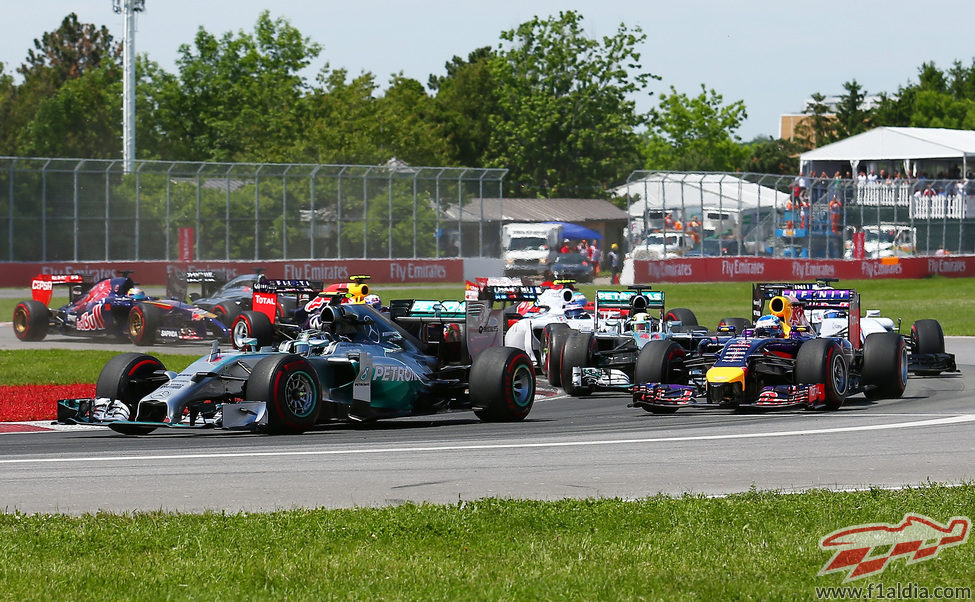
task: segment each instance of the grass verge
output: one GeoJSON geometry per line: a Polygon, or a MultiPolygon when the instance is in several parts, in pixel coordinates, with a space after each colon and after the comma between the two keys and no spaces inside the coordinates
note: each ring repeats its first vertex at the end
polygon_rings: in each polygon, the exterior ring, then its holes
{"type": "MultiPolygon", "coordinates": [[[[195,599],[218,600],[281,599],[421,599],[425,600],[620,599],[816,599],[816,588],[841,585],[843,575],[816,576],[832,555],[818,548],[820,538],[840,528],[867,523],[898,523],[907,512],[919,513],[944,524],[953,516],[975,516],[975,485],[954,488],[932,485],[907,490],[834,493],[815,491],[795,495],[753,492],[718,498],[660,496],[633,502],[616,500],[508,501],[489,499],[450,506],[406,505],[376,509],[287,511],[264,514],[103,514],[83,516],[0,514],[0,599],[195,599]]],[[[925,587],[971,587],[975,543],[946,549],[930,560],[909,565],[902,559],[891,561],[882,574],[849,585],[912,583],[925,587]]]]}

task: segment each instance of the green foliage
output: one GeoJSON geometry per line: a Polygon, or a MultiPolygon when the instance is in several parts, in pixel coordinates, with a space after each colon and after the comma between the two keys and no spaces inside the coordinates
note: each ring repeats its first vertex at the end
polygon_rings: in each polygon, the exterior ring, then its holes
{"type": "Polygon", "coordinates": [[[428,86],[436,92],[435,101],[436,119],[442,129],[447,155],[447,164],[465,166],[485,165],[488,147],[492,134],[490,118],[499,112],[497,84],[490,64],[495,57],[491,48],[483,47],[471,52],[466,61],[456,56],[445,65],[447,75],[440,77],[431,75],[428,86]]]}
{"type": "Polygon", "coordinates": [[[748,144],[750,156],[742,167],[742,171],[754,173],[793,175],[798,173],[798,155],[803,150],[798,143],[792,140],[777,139],[769,137],[764,139],[758,139],[748,144]]]}
{"type": "Polygon", "coordinates": [[[645,168],[653,170],[698,171],[734,171],[743,165],[748,154],[736,133],[747,114],[743,101],[738,101],[725,105],[722,96],[714,90],[707,90],[702,83],[700,94],[693,99],[671,87],[670,95],[662,95],[658,107],[650,112],[650,128],[645,138],[644,153],[646,159],[645,168]]]}
{"type": "Polygon", "coordinates": [[[635,130],[644,123],[644,118],[636,112],[632,96],[646,87],[651,75],[641,71],[640,55],[634,48],[646,38],[639,28],[631,30],[621,24],[615,36],[594,40],[585,35],[581,15],[571,10],[548,19],[535,18],[501,34],[502,40],[508,43],[491,63],[498,90],[498,111],[490,120],[492,134],[486,157],[490,165],[509,168],[508,183],[516,188],[515,196],[558,196],[562,187],[577,189],[621,181],[639,162],[639,140],[635,130]]]}

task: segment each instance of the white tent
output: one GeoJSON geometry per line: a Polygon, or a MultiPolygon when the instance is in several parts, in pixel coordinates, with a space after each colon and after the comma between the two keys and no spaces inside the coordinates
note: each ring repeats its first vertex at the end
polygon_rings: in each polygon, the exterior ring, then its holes
{"type": "Polygon", "coordinates": [[[800,173],[807,173],[807,167],[822,162],[848,162],[852,167],[852,173],[857,174],[859,163],[871,161],[902,162],[905,173],[913,174],[918,160],[950,159],[960,163],[962,174],[967,174],[969,165],[975,164],[975,130],[960,130],[937,128],[880,127],[807,152],[800,155],[800,173]]]}
{"type": "MultiPolygon", "coordinates": [[[[697,207],[720,208],[727,210],[739,210],[774,207],[778,203],[781,207],[789,197],[788,193],[748,181],[731,174],[712,173],[656,172],[652,172],[644,177],[613,189],[614,196],[628,196],[638,200],[630,204],[628,211],[631,216],[642,216],[646,210],[675,209],[687,208],[691,212],[697,207]]],[[[783,177],[789,184],[793,177],[783,177]]]]}

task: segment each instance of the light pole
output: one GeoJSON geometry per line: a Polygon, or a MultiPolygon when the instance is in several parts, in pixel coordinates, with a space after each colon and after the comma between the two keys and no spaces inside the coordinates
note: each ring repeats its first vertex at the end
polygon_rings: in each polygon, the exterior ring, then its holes
{"type": "Polygon", "coordinates": [[[145,0],[113,0],[113,12],[123,14],[123,163],[125,173],[131,173],[135,158],[135,13],[145,11],[145,0]]]}

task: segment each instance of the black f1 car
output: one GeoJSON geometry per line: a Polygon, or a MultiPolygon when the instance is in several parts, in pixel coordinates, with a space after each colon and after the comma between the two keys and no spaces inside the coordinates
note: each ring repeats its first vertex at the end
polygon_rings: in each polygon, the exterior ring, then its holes
{"type": "Polygon", "coordinates": [[[105,279],[93,284],[85,282],[80,274],[40,274],[32,280],[32,299],[19,302],[13,312],[13,329],[19,340],[32,341],[44,339],[51,330],[61,334],[82,336],[103,335],[128,338],[133,343],[139,345],[152,345],[157,342],[196,341],[211,338],[228,338],[230,333],[226,326],[208,311],[171,299],[159,299],[150,297],[132,281],[127,272],[120,272],[119,276],[105,279]],[[56,285],[71,285],[69,303],[56,310],[48,309],[56,285]]]}
{"type": "Polygon", "coordinates": [[[395,302],[388,315],[365,304],[323,305],[318,329],[305,330],[276,348],[259,346],[256,338],[247,338],[239,351],[221,351],[215,341],[211,351],[179,374],[168,372],[158,358],[133,352],[110,359],[98,379],[95,399],[60,400],[59,420],[67,422],[102,422],[118,432],[131,435],[146,434],[158,428],[217,428],[268,431],[274,433],[301,433],[317,423],[336,418],[364,421],[469,408],[483,421],[521,421],[531,412],[535,392],[534,366],[522,350],[501,346],[503,318],[501,311],[492,308],[493,300],[474,300],[462,302],[405,300],[395,302]],[[107,415],[129,419],[105,421],[107,415]],[[103,411],[107,405],[115,406],[111,412],[103,411]]]}

